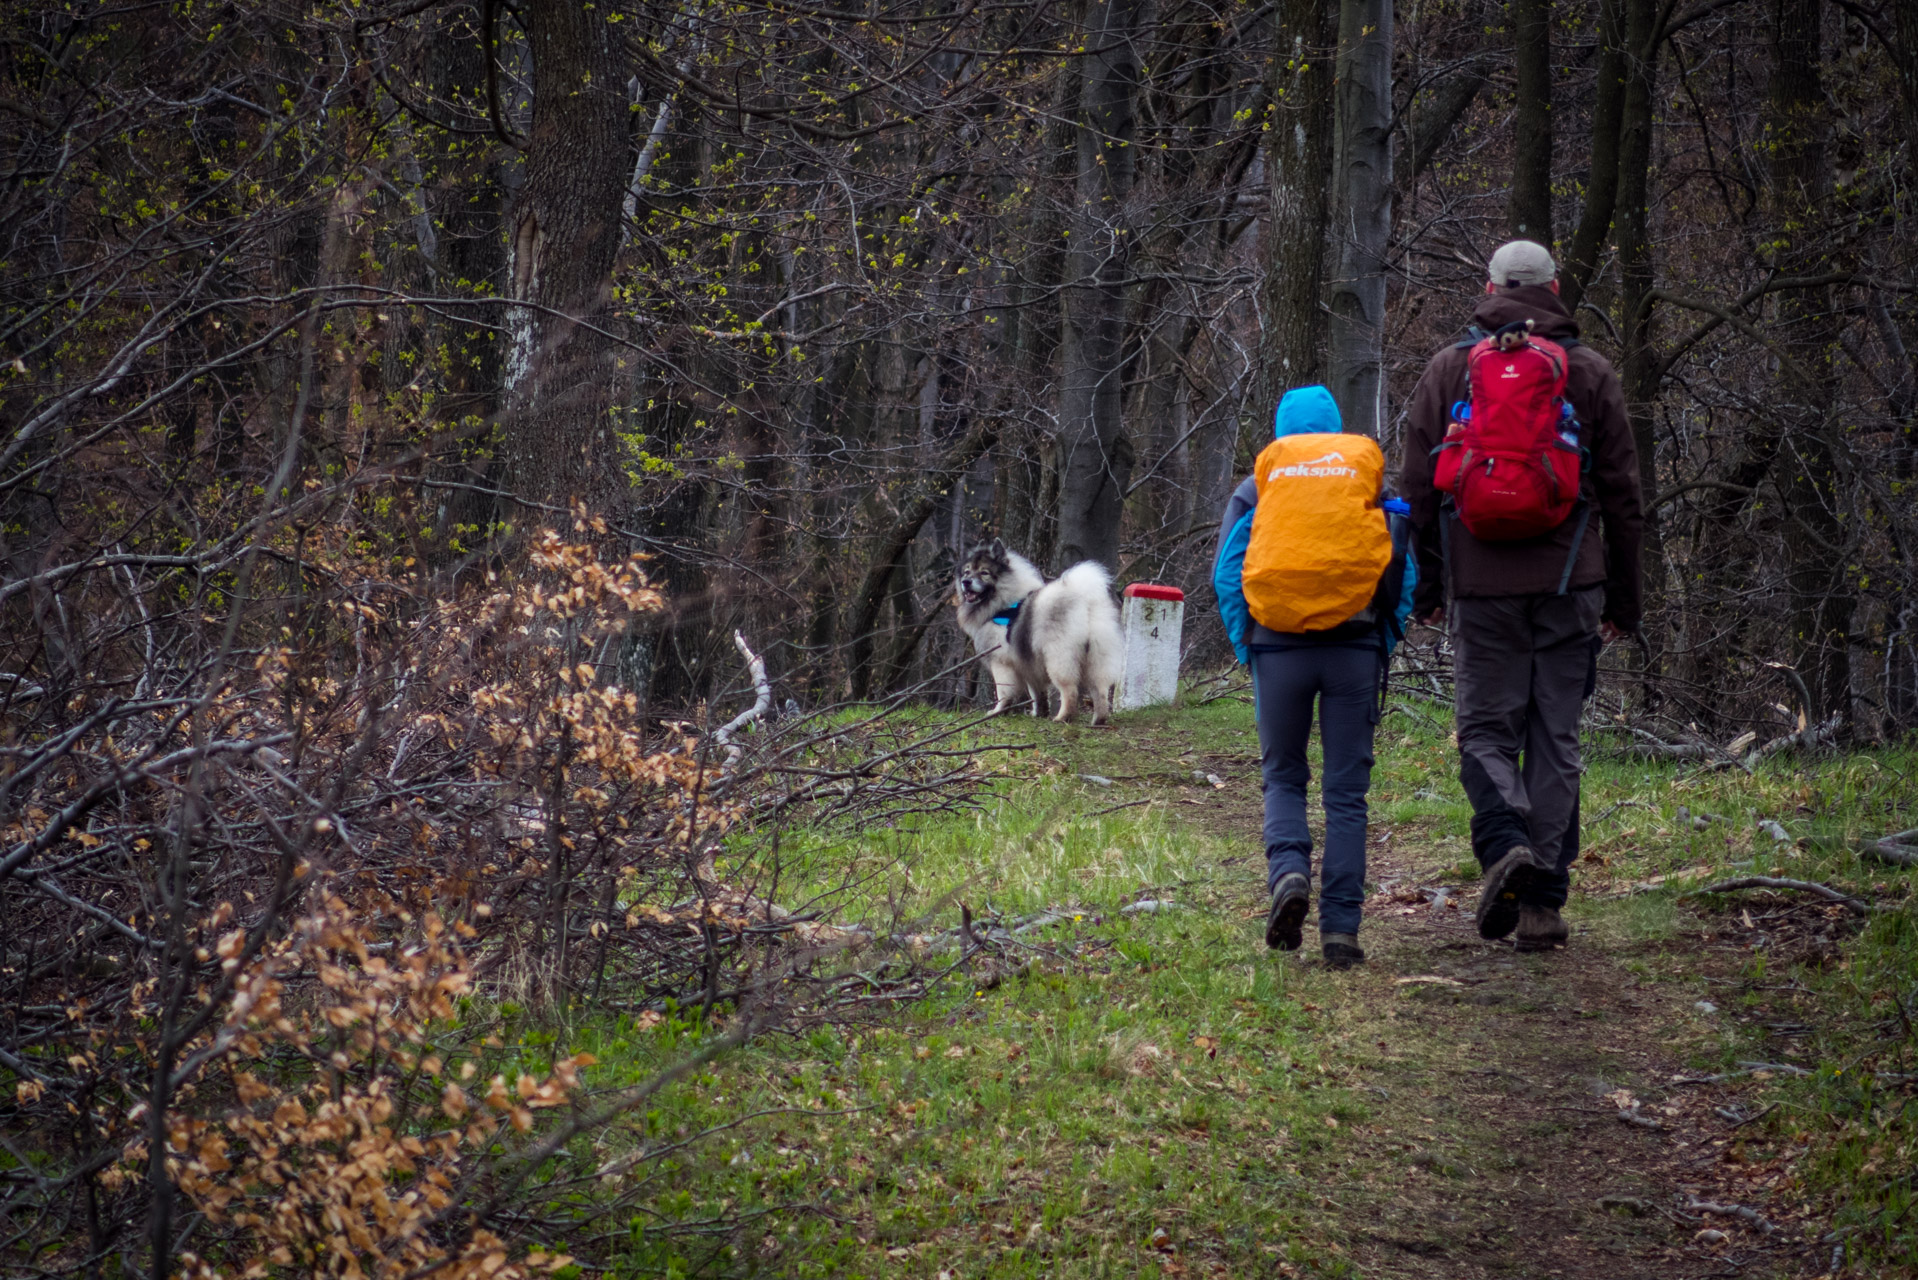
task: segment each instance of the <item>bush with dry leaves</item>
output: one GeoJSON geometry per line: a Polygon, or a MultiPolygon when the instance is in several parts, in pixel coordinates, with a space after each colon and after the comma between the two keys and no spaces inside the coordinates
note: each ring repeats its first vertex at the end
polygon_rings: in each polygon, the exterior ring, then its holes
{"type": "Polygon", "coordinates": [[[182,573],[156,584],[93,574],[63,588],[92,640],[86,653],[35,654],[17,629],[0,660],[35,677],[41,695],[0,701],[0,913],[9,921],[0,958],[0,1071],[8,1090],[0,1131],[12,1158],[0,1191],[0,1254],[23,1273],[398,1276],[430,1271],[508,1277],[559,1264],[539,1243],[590,1210],[594,1187],[551,1181],[552,1157],[677,1078],[676,1070],[584,1105],[577,1059],[558,1054],[536,1078],[492,1034],[499,1000],[557,1010],[598,997],[641,1009],[693,1007],[709,1022],[703,1056],[794,1016],[831,1016],[844,967],[832,957],[860,935],[828,923],[829,891],[795,914],[765,896],[779,869],[751,833],[784,822],[845,819],[948,803],[983,780],[974,760],[872,716],[802,718],[748,740],[715,733],[701,707],[685,719],[660,717],[617,681],[623,645],[662,605],[639,556],[609,556],[606,527],[579,513],[570,538],[548,530],[489,572],[434,573],[368,552],[368,525],[352,483],[270,495],[233,578],[182,573]]]}

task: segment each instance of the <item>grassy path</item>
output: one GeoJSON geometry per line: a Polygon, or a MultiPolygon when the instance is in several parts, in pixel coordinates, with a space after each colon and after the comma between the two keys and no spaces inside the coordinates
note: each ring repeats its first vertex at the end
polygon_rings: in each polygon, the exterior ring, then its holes
{"type": "MultiPolygon", "coordinates": [[[[1318,1148],[1300,1173],[1316,1185],[1314,1223],[1362,1275],[1420,1277],[1566,1276],[1590,1280],[1723,1274],[1736,1262],[1745,1276],[1800,1271],[1738,1247],[1749,1226],[1710,1246],[1693,1243],[1700,1228],[1671,1212],[1675,1195],[1720,1201],[1710,1169],[1732,1132],[1710,1090],[1670,1083],[1717,1038],[1700,1026],[1696,989],[1704,957],[1665,938],[1637,938],[1616,910],[1582,899],[1570,910],[1577,937],[1566,951],[1535,957],[1478,939],[1471,915],[1476,886],[1461,874],[1457,835],[1431,841],[1460,815],[1406,806],[1389,770],[1378,795],[1389,820],[1374,826],[1363,970],[1334,974],[1306,953],[1262,958],[1287,975],[1286,989],[1308,1011],[1341,1087],[1364,1108],[1344,1139],[1318,1148]]],[[[1178,824],[1206,829],[1231,847],[1258,849],[1260,808],[1256,762],[1214,752],[1204,762],[1225,786],[1180,787],[1173,808],[1178,824]]],[[[1257,856],[1226,895],[1248,920],[1244,950],[1256,956],[1262,889],[1257,856]]]]}
{"type": "MultiPolygon", "coordinates": [[[[958,902],[1007,920],[1046,911],[1060,918],[970,962],[941,997],[866,1025],[765,1042],[700,1079],[651,1118],[654,1134],[690,1134],[746,1109],[778,1113],[707,1140],[677,1166],[681,1199],[635,1225],[634,1274],[731,1269],[794,1276],[1260,1276],[1676,1278],[1811,1276],[1831,1273],[1831,1143],[1813,1171],[1815,1099],[1779,1102],[1770,1072],[1693,1084],[1748,1059],[1802,1056],[1798,1041],[1764,1042],[1779,1002],[1802,1009],[1812,987],[1763,980],[1766,959],[1830,965],[1854,928],[1842,910],[1765,900],[1697,916],[1665,892],[1626,889],[1713,863],[1800,875],[1822,854],[1753,840],[1754,821],[1798,792],[1623,763],[1596,767],[1588,785],[1588,849],[1571,909],[1572,947],[1533,957],[1476,938],[1466,820],[1443,730],[1415,705],[1386,718],[1375,787],[1364,968],[1345,974],[1265,950],[1256,752],[1247,709],[1228,701],[1201,709],[1130,716],[1106,731],[998,721],[992,734],[1027,744],[997,802],[983,813],[820,841],[794,861],[870,873],[874,905],[949,928],[958,902]],[[753,1224],[721,1252],[650,1224],[744,1212],[753,1224]],[[1701,828],[1690,815],[1743,797],[1741,816],[1701,828]],[[1740,1206],[1762,1220],[1696,1211],[1693,1200],[1740,1206]]],[[[690,1031],[589,1023],[574,1037],[605,1060],[671,1054],[690,1031]]],[[[1897,1242],[1898,1201],[1876,1263],[1845,1275],[1913,1275],[1897,1242]]],[[[1908,1107],[1889,1131],[1910,1135],[1908,1107]]]]}
{"type": "MultiPolygon", "coordinates": [[[[1725,1123],[1710,1115],[1696,1086],[1673,1089],[1696,1014],[1684,986],[1641,978],[1625,961],[1637,948],[1607,946],[1587,914],[1574,947],[1553,956],[1520,956],[1476,938],[1466,892],[1465,910],[1416,904],[1373,918],[1370,964],[1362,974],[1302,976],[1301,986],[1324,1001],[1326,1021],[1359,1090],[1377,1095],[1356,1140],[1329,1162],[1344,1192],[1327,1207],[1365,1275],[1458,1278],[1483,1276],[1662,1277],[1724,1272],[1723,1249],[1686,1251],[1696,1228],[1664,1213],[1680,1188],[1709,1191],[1713,1180],[1686,1169],[1688,1155],[1712,1152],[1725,1123]],[[1641,1124],[1619,1120],[1620,1102],[1636,1102],[1641,1124]]],[[[1374,873],[1387,883],[1429,883],[1437,867],[1421,867],[1415,853],[1379,857],[1374,873]]],[[[1770,1274],[1763,1262],[1741,1274],[1770,1274]]]]}

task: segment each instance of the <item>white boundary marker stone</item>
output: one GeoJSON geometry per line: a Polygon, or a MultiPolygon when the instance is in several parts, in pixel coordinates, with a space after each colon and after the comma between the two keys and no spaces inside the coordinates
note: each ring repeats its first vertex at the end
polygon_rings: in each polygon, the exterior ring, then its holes
{"type": "Polygon", "coordinates": [[[1124,640],[1124,667],[1115,704],[1116,710],[1128,710],[1171,703],[1177,694],[1184,606],[1184,594],[1179,588],[1157,584],[1134,583],[1124,589],[1122,607],[1122,624],[1124,640]]]}

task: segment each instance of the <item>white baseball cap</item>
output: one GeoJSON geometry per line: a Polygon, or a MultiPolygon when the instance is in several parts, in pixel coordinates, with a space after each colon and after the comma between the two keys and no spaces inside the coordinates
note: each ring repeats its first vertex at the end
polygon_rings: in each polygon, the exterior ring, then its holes
{"type": "Polygon", "coordinates": [[[1492,256],[1488,265],[1488,279],[1493,285],[1501,287],[1530,284],[1536,285],[1549,284],[1556,276],[1556,265],[1549,251],[1538,243],[1526,240],[1517,240],[1501,246],[1492,256]]]}

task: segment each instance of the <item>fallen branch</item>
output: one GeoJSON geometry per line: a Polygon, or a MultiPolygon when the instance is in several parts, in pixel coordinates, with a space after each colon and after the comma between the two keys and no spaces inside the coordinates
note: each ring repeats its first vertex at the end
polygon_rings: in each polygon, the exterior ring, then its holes
{"type": "Polygon", "coordinates": [[[1466,984],[1457,979],[1435,974],[1423,974],[1400,977],[1394,980],[1394,984],[1399,986],[1419,984],[1429,984],[1463,988],[1466,984]]]}
{"type": "Polygon", "coordinates": [[[1701,1085],[1719,1083],[1727,1080],[1760,1073],[1777,1073],[1800,1076],[1811,1074],[1807,1069],[1790,1064],[1754,1062],[1741,1062],[1737,1070],[1697,1077],[1676,1077],[1671,1080],[1672,1085],[1701,1085]]]}
{"type": "Polygon", "coordinates": [[[743,747],[731,742],[732,734],[756,721],[771,708],[772,694],[763,659],[752,651],[741,632],[735,630],[735,645],[747,661],[749,672],[757,694],[755,703],[715,732],[713,740],[727,750],[726,766],[729,770],[736,765],[743,754],[743,747]]]}
{"type": "Polygon", "coordinates": [[[1757,889],[1791,890],[1811,893],[1824,899],[1844,905],[1856,915],[1868,915],[1871,909],[1869,905],[1850,895],[1821,883],[1765,876],[1750,876],[1723,881],[1681,894],[1681,899],[1695,897],[1705,894],[1757,889]]]}
{"type": "Polygon", "coordinates": [[[1836,713],[1816,725],[1809,725],[1795,732],[1773,740],[1756,749],[1744,758],[1748,768],[1757,762],[1785,751],[1830,745],[1843,721],[1842,715],[1836,713]]]}
{"type": "Polygon", "coordinates": [[[1860,852],[1860,857],[1902,867],[1918,867],[1918,827],[1863,843],[1860,852]]]}
{"type": "Polygon", "coordinates": [[[1688,1195],[1685,1207],[1695,1213],[1737,1218],[1750,1224],[1768,1235],[1777,1234],[1780,1229],[1754,1210],[1744,1206],[1700,1200],[1688,1195]]]}
{"type": "Polygon", "coordinates": [[[1668,742],[1643,729],[1627,725],[1599,724],[1591,727],[1630,735],[1638,741],[1626,749],[1627,753],[1650,757],[1683,759],[1726,760],[1724,753],[1712,744],[1700,741],[1684,742],[1668,742]]]}
{"type": "Polygon", "coordinates": [[[1607,731],[1629,735],[1637,741],[1621,749],[1626,754],[1644,758],[1700,761],[1715,769],[1737,767],[1749,769],[1752,757],[1741,758],[1735,751],[1698,739],[1675,742],[1665,740],[1646,730],[1635,726],[1596,721],[1587,727],[1595,731],[1607,731]]]}

